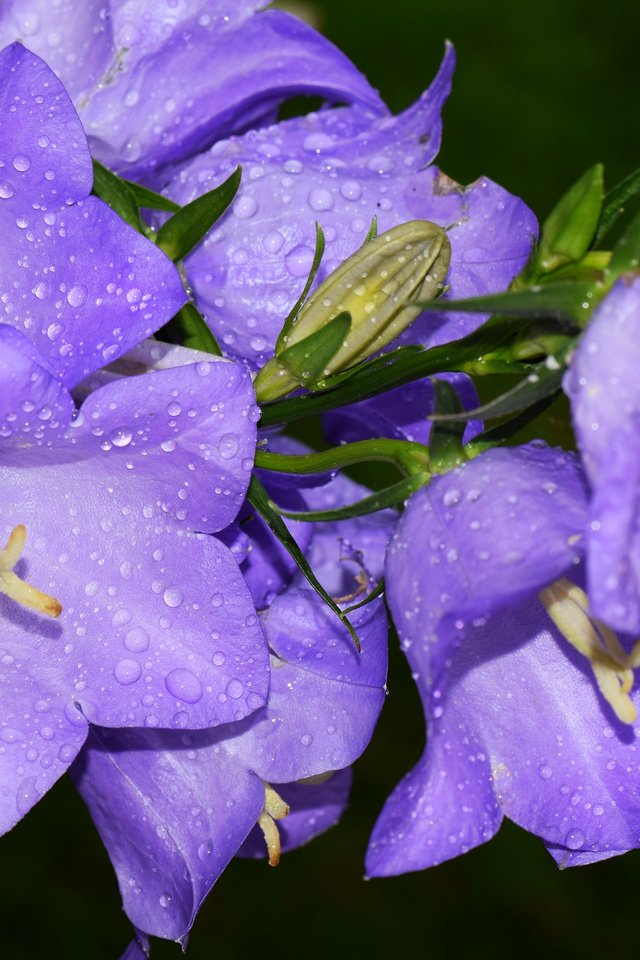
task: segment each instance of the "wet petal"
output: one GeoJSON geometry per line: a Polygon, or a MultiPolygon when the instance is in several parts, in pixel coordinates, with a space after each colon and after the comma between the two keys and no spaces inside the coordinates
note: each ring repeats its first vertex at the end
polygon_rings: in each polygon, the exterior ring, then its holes
{"type": "Polygon", "coordinates": [[[640,387],[637,374],[640,352],[638,347],[640,326],[640,281],[636,278],[619,280],[595,313],[577,348],[564,386],[571,399],[574,425],[592,490],[588,536],[588,587],[594,614],[618,630],[640,633],[640,517],[636,480],[640,466],[640,387]]]}
{"type": "MultiPolygon", "coordinates": [[[[285,852],[305,844],[337,823],[346,807],[352,778],[350,769],[336,771],[327,781],[316,784],[294,783],[276,785],[278,793],[290,808],[289,814],[278,823],[282,851],[285,852]]],[[[268,856],[262,831],[255,826],[238,852],[239,856],[245,857],[262,858],[268,856]]]]}
{"type": "Polygon", "coordinates": [[[40,442],[48,442],[64,433],[68,427],[75,409],[71,395],[55,376],[48,362],[29,341],[16,328],[0,323],[0,434],[4,446],[18,442],[20,437],[31,435],[40,442]]]}
{"type": "Polygon", "coordinates": [[[172,735],[143,731],[109,731],[93,727],[90,740],[73,772],[74,781],[87,805],[116,871],[125,910],[134,924],[148,934],[179,940],[187,935],[199,907],[216,880],[256,822],[264,803],[264,783],[225,752],[224,741],[212,733],[172,735]]]}
{"type": "Polygon", "coordinates": [[[114,359],[169,320],[186,299],[178,271],[156,246],[126,225],[101,201],[88,195],[92,185],[92,168],[85,135],[68,95],[46,64],[18,43],[0,52],[0,68],[5,76],[3,121],[0,139],[3,155],[9,159],[0,182],[0,225],[3,237],[2,321],[18,328],[47,357],[65,385],[72,386],[93,370],[114,359]]]}
{"type": "Polygon", "coordinates": [[[490,838],[504,814],[551,845],[555,856],[565,865],[610,856],[638,846],[640,839],[640,765],[636,743],[638,732],[619,722],[600,696],[584,663],[553,627],[541,604],[533,597],[491,618],[485,625],[471,629],[452,659],[446,692],[440,697],[428,692],[421,678],[431,673],[426,652],[416,647],[407,652],[413,669],[417,672],[430,733],[423,760],[391,796],[375,828],[368,856],[368,871],[376,876],[429,866],[490,838]]]}
{"type": "Polygon", "coordinates": [[[363,653],[358,654],[351,638],[336,616],[310,591],[291,589],[277,598],[269,609],[265,624],[268,643],[278,654],[272,661],[272,675],[268,706],[250,721],[229,727],[238,735],[227,747],[268,782],[282,783],[350,766],[367,746],[383,703],[387,656],[386,649],[387,626],[383,603],[379,600],[351,614],[351,620],[360,638],[363,653]]]}
{"type": "Polygon", "coordinates": [[[412,496],[391,541],[386,564],[387,597],[404,650],[415,647],[430,651],[428,683],[437,684],[444,664],[462,638],[468,622],[484,617],[535,592],[573,567],[583,552],[587,499],[583,476],[575,456],[543,445],[533,444],[521,447],[493,450],[438,478],[412,496]]]}

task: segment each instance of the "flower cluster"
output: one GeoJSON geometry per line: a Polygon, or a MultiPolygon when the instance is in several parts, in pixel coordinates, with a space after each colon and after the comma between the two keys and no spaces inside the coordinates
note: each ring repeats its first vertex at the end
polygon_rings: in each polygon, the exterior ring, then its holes
{"type": "Polygon", "coordinates": [[[435,865],[491,838],[505,815],[541,838],[560,865],[586,864],[640,846],[640,770],[634,729],[640,697],[633,684],[640,657],[640,543],[637,501],[640,403],[636,374],[640,288],[635,223],[610,252],[598,247],[623,204],[603,206],[601,173],[586,174],[550,215],[536,248],[537,222],[525,204],[485,177],[461,187],[434,166],[455,60],[449,45],[435,80],[414,105],[394,117],[355,66],[311,28],[257,0],[172,0],[75,5],[63,0],[6,3],[0,12],[0,212],[5,246],[0,331],[0,617],[0,819],[5,833],[69,770],[114,865],[126,913],[137,931],[125,957],[146,955],[151,935],[185,942],[203,900],[233,856],[267,856],[270,863],[334,824],[347,803],[352,765],[367,747],[386,696],[388,609],[420,693],[428,730],[424,754],[390,796],[372,832],[366,867],[369,876],[387,876],[435,865]],[[569,400],[577,450],[518,440],[519,434],[563,389],[569,400]],[[390,462],[402,476],[387,486],[381,474],[363,488],[341,470],[378,459],[390,462]],[[311,92],[329,101],[319,112],[277,122],[277,108],[287,97],[311,92]],[[287,426],[320,415],[325,448],[293,439],[287,426]],[[520,377],[505,393],[492,373],[520,377]]]}

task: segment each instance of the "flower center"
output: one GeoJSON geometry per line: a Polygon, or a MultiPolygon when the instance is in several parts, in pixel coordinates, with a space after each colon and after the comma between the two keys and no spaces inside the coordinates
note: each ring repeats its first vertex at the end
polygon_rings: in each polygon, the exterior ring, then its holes
{"type": "Polygon", "coordinates": [[[600,692],[623,723],[632,724],[636,720],[637,710],[629,695],[633,682],[633,668],[640,665],[640,642],[636,643],[629,654],[625,651],[614,632],[604,624],[589,615],[589,602],[585,592],[565,578],[561,578],[540,592],[539,596],[553,622],[573,647],[588,659],[600,692]]]}
{"type": "Polygon", "coordinates": [[[21,557],[25,546],[27,533],[26,528],[23,524],[19,524],[12,531],[7,541],[5,548],[0,550],[0,592],[5,594],[23,606],[56,619],[62,611],[62,607],[57,599],[39,590],[23,580],[14,572],[14,568],[21,557]]]}
{"type": "Polygon", "coordinates": [[[269,866],[277,866],[280,860],[281,852],[280,837],[276,821],[282,819],[288,815],[289,807],[279,795],[269,784],[265,782],[265,804],[258,820],[258,824],[263,832],[269,856],[269,866]]]}

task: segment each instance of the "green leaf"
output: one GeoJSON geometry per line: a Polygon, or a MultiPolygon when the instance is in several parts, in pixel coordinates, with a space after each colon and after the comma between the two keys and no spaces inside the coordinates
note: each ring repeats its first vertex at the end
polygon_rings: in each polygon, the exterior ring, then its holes
{"type": "Polygon", "coordinates": [[[525,275],[536,277],[542,274],[546,274],[566,264],[580,260],[590,247],[599,221],[603,198],[603,164],[596,164],[591,168],[569,189],[552,211],[543,226],[540,244],[530,263],[525,269],[525,275]]]}
{"type": "Polygon", "coordinates": [[[93,170],[94,176],[93,193],[106,203],[127,223],[139,232],[145,235],[145,229],[140,217],[138,206],[132,191],[127,183],[106,167],[100,164],[97,160],[93,160],[93,170]]]}
{"type": "Polygon", "coordinates": [[[331,609],[347,628],[358,650],[362,649],[354,629],[346,615],[322,586],[316,578],[299,546],[293,537],[282,519],[272,508],[267,491],[253,473],[249,486],[247,497],[249,501],[293,559],[307,580],[316,592],[331,609]]]}
{"type": "Polygon", "coordinates": [[[325,370],[330,361],[341,347],[351,327],[351,315],[347,312],[343,312],[334,317],[331,321],[302,340],[282,351],[278,356],[278,360],[300,384],[308,387],[314,383],[325,370]]]}
{"type": "Polygon", "coordinates": [[[630,271],[637,271],[640,260],[640,211],[634,217],[618,241],[613,251],[606,273],[608,278],[615,279],[622,273],[630,271]]]}
{"type": "Polygon", "coordinates": [[[166,211],[175,213],[181,209],[180,205],[169,199],[141,185],[129,180],[123,179],[122,181],[133,195],[137,203],[138,207],[149,209],[166,211]]]}
{"type": "Polygon", "coordinates": [[[305,301],[312,285],[316,277],[325,249],[325,237],[320,225],[317,221],[315,225],[316,232],[314,256],[309,273],[304,287],[299,297],[284,322],[276,342],[275,349],[275,354],[278,358],[280,353],[285,348],[288,337],[295,322],[296,317],[305,301]]]}
{"type": "Polygon", "coordinates": [[[485,450],[490,449],[508,442],[511,438],[522,430],[545,411],[560,395],[562,391],[558,390],[539,400],[514,417],[476,436],[464,448],[466,457],[473,457],[485,450]]]}
{"type": "Polygon", "coordinates": [[[156,236],[156,244],[175,262],[181,260],[200,243],[211,227],[230,206],[239,188],[241,177],[241,167],[238,167],[230,177],[217,187],[182,207],[161,227],[156,236]]]}
{"type": "Polygon", "coordinates": [[[192,303],[188,302],[180,310],[167,326],[170,328],[170,337],[186,347],[204,351],[211,354],[222,356],[222,352],[215,337],[207,325],[203,316],[192,303]]]}
{"type": "Polygon", "coordinates": [[[594,284],[590,281],[562,281],[529,287],[525,289],[461,300],[440,300],[423,305],[431,311],[483,312],[526,318],[551,318],[577,321],[581,327],[586,321],[590,307],[589,301],[593,298],[594,284]]]}
{"type": "Polygon", "coordinates": [[[638,168],[613,187],[605,196],[593,245],[597,246],[603,238],[623,213],[628,202],[640,194],[640,168],[638,168]]]}

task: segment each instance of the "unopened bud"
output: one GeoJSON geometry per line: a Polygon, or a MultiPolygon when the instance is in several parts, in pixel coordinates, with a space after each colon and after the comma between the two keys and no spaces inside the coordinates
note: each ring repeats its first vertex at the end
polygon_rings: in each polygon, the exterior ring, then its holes
{"type": "Polygon", "coordinates": [[[256,393],[260,402],[277,399],[299,386],[311,386],[319,380],[367,359],[399,336],[424,309],[419,303],[433,299],[441,292],[450,262],[450,243],[444,229],[430,222],[416,220],[398,226],[363,245],[323,282],[305,304],[279,341],[275,357],[262,368],[255,381],[256,393]]]}

